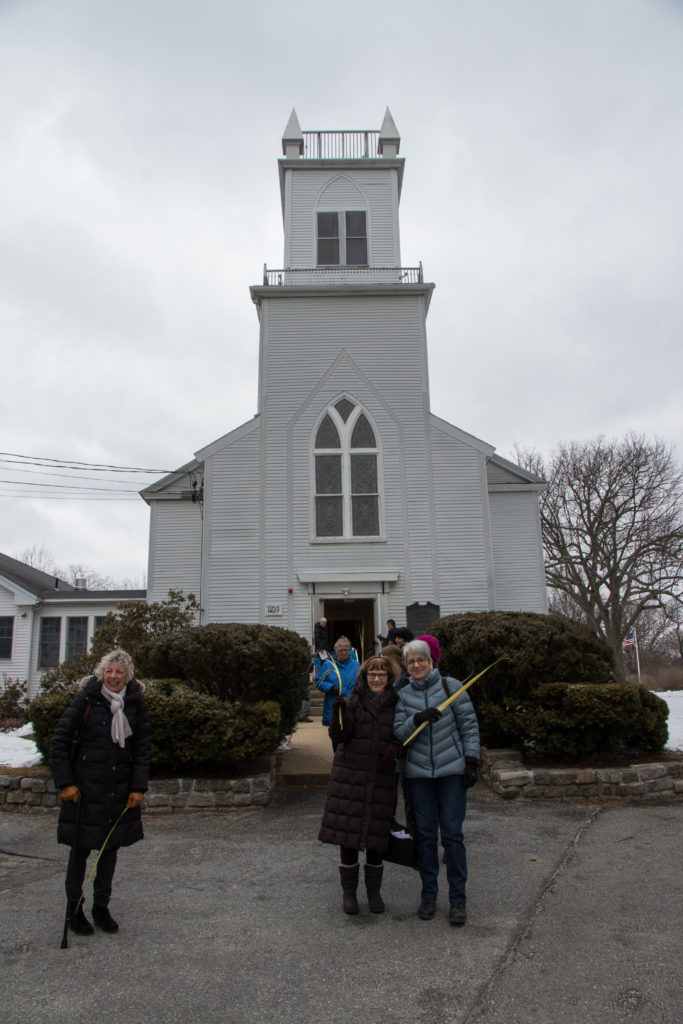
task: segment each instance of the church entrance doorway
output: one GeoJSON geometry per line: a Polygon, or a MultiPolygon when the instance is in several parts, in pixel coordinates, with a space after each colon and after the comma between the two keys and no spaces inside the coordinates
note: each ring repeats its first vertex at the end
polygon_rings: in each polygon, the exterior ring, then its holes
{"type": "Polygon", "coordinates": [[[375,652],[375,600],[370,599],[324,599],[324,615],[328,623],[328,632],[331,648],[339,636],[346,636],[356,650],[360,661],[375,652]]]}

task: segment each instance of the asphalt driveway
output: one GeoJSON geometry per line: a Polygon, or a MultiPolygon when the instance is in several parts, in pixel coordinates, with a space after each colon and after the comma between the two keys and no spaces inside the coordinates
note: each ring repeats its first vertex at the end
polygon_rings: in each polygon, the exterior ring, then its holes
{"type": "Polygon", "coordinates": [[[598,806],[513,805],[500,800],[480,785],[473,790],[466,827],[470,872],[467,926],[461,930],[448,925],[445,879],[435,919],[427,923],[416,918],[420,880],[412,870],[387,864],[383,890],[388,912],[371,917],[363,900],[357,919],[342,915],[336,850],[316,841],[325,789],[282,789],[267,808],[236,813],[146,817],[146,841],[121,852],[111,908],[121,927],[117,935],[70,936],[68,950],[60,950],[64,906],[62,881],[68,849],[56,846],[54,817],[19,813],[0,814],[0,1013],[5,1024],[108,1024],[122,1020],[193,1024],[291,1024],[301,1022],[328,1024],[508,1024],[522,1021],[543,1024],[673,1024],[680,1021],[682,805],[598,806]]]}

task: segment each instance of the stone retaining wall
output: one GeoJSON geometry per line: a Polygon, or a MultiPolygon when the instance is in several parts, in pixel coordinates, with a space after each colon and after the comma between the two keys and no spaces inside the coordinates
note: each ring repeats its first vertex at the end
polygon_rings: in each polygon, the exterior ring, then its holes
{"type": "MultiPolygon", "coordinates": [[[[275,757],[272,757],[269,771],[247,777],[230,779],[204,778],[174,778],[150,780],[143,807],[145,814],[181,812],[189,812],[201,810],[228,810],[253,806],[263,806],[269,802],[275,785],[275,757]]],[[[0,774],[0,811],[55,811],[58,806],[58,795],[49,774],[38,776],[28,776],[0,774]]]]}
{"type": "Polygon", "coordinates": [[[683,798],[683,757],[658,763],[633,764],[622,768],[564,768],[560,769],[528,768],[523,765],[520,752],[513,750],[484,750],[481,757],[481,776],[495,792],[505,798],[528,801],[539,800],[585,801],[589,802],[618,801],[640,801],[683,798]]]}

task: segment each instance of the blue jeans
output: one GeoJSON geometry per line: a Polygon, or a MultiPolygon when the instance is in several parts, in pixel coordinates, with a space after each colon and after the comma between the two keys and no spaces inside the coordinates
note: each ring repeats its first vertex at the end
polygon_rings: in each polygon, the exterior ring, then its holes
{"type": "Polygon", "coordinates": [[[438,889],[439,862],[438,835],[440,829],[446,856],[446,864],[450,902],[466,902],[467,861],[462,829],[466,811],[467,791],[463,785],[463,775],[450,775],[433,779],[413,778],[407,779],[416,824],[418,847],[418,868],[422,882],[422,898],[436,900],[438,889]]]}

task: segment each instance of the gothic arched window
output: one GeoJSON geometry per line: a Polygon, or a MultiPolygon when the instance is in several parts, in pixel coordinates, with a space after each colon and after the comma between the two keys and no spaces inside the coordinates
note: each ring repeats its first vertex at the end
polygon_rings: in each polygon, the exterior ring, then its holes
{"type": "Polygon", "coordinates": [[[374,429],[361,407],[344,396],[326,411],[316,430],[314,444],[315,535],[319,538],[342,538],[380,536],[378,447],[374,429]]]}

